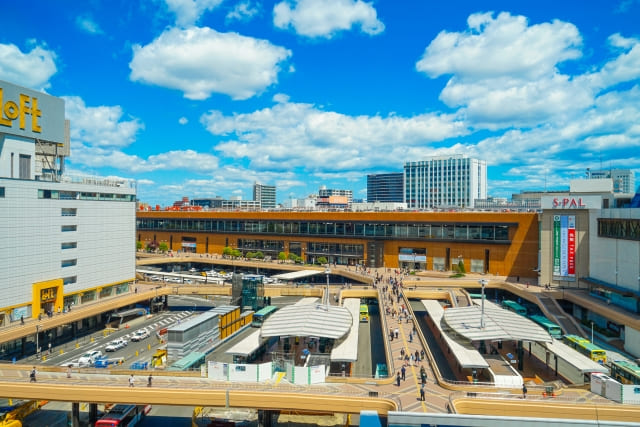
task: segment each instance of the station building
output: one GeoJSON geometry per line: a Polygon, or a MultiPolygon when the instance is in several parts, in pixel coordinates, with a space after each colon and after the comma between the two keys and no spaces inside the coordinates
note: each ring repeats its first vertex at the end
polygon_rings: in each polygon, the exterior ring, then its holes
{"type": "Polygon", "coordinates": [[[135,182],[121,179],[75,177],[64,174],[64,162],[69,153],[69,124],[65,119],[65,107],[63,99],[0,81],[0,234],[2,241],[0,252],[3,268],[0,277],[0,325],[67,310],[76,306],[128,291],[135,278],[135,182]]]}
{"type": "Polygon", "coordinates": [[[617,192],[611,179],[584,179],[571,181],[570,191],[563,194],[545,195],[541,197],[540,232],[540,271],[539,284],[549,284],[555,288],[564,290],[565,300],[572,300],[563,307],[579,321],[587,331],[591,326],[605,340],[621,339],[624,344],[624,349],[636,357],[640,357],[640,236],[640,208],[620,207],[628,204],[626,199],[617,192]]]}
{"type": "Polygon", "coordinates": [[[530,277],[535,276],[538,266],[538,213],[448,212],[198,212],[138,211],[136,239],[144,246],[156,246],[163,242],[173,251],[204,253],[222,253],[223,247],[231,247],[244,253],[260,251],[276,260],[280,252],[301,256],[307,263],[315,263],[322,257],[332,264],[442,271],[452,270],[462,261],[467,272],[530,277]]]}

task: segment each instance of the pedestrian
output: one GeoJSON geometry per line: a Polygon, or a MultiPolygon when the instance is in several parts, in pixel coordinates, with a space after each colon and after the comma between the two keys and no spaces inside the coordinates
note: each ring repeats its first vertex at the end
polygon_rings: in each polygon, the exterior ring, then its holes
{"type": "Polygon", "coordinates": [[[68,365],[66,373],[67,374],[67,378],[71,378],[72,369],[71,366],[73,365],[68,365]]]}
{"type": "Polygon", "coordinates": [[[419,358],[422,360],[424,360],[425,356],[425,354],[424,349],[421,349],[420,354],[421,357],[419,358]]]}
{"type": "Polygon", "coordinates": [[[400,338],[399,337],[399,329],[397,328],[395,328],[394,333],[396,339],[400,338]]]}
{"type": "Polygon", "coordinates": [[[425,388],[424,383],[423,383],[420,389],[420,401],[425,401],[425,388]]]}
{"type": "Polygon", "coordinates": [[[406,379],[406,370],[405,366],[402,366],[401,369],[401,377],[404,382],[406,379]]]}
{"type": "Polygon", "coordinates": [[[418,350],[416,350],[415,353],[415,360],[418,362],[420,362],[421,359],[420,359],[418,350]]]}
{"type": "Polygon", "coordinates": [[[152,374],[149,374],[147,387],[152,387],[152,374]]]}
{"type": "Polygon", "coordinates": [[[24,316],[22,314],[20,320],[21,320],[21,324],[23,325],[25,324],[24,320],[24,316]]]}
{"type": "Polygon", "coordinates": [[[414,365],[414,355],[412,354],[410,354],[410,364],[413,365],[414,365]]]}
{"type": "Polygon", "coordinates": [[[50,343],[48,343],[48,353],[51,354],[52,354],[52,344],[50,343]]]}
{"type": "Polygon", "coordinates": [[[409,342],[412,343],[413,339],[413,335],[410,331],[409,336],[409,342]]]}
{"type": "Polygon", "coordinates": [[[135,381],[134,376],[135,375],[131,374],[129,380],[129,387],[134,387],[134,383],[135,381]]]}
{"type": "Polygon", "coordinates": [[[400,372],[398,372],[396,378],[396,383],[398,387],[400,386],[401,376],[400,372]]]}
{"type": "Polygon", "coordinates": [[[401,358],[401,360],[404,359],[405,351],[403,347],[400,352],[401,356],[400,360],[401,358]]]}
{"type": "Polygon", "coordinates": [[[30,382],[36,382],[36,372],[37,374],[36,368],[37,367],[33,366],[32,370],[29,375],[30,379],[30,382]]]}
{"type": "Polygon", "coordinates": [[[527,389],[526,384],[523,383],[522,389],[523,399],[526,399],[527,391],[527,389]]]}

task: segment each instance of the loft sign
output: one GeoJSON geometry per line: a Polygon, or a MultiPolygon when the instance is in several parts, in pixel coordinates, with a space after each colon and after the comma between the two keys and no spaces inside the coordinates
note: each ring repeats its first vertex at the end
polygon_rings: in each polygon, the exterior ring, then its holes
{"type": "Polygon", "coordinates": [[[561,208],[565,209],[572,208],[586,208],[586,204],[584,202],[582,198],[568,197],[563,198],[559,198],[555,197],[552,201],[552,208],[561,208]]]}
{"type": "Polygon", "coordinates": [[[2,88],[0,88],[0,125],[12,128],[14,123],[17,118],[19,128],[25,131],[27,124],[27,116],[30,115],[30,131],[39,133],[43,132],[38,120],[42,115],[42,111],[38,108],[38,98],[20,93],[17,102],[14,100],[4,100],[4,93],[2,88]]]}

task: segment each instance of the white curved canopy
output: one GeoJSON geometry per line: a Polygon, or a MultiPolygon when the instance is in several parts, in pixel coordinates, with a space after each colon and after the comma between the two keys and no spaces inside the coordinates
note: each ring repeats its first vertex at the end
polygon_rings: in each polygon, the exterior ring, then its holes
{"type": "Polygon", "coordinates": [[[352,316],[348,309],[344,307],[334,306],[329,306],[322,304],[316,304],[312,305],[293,305],[282,308],[270,316],[264,323],[261,330],[261,338],[277,336],[284,337],[313,337],[337,339],[341,338],[349,331],[352,324],[352,316]]]}

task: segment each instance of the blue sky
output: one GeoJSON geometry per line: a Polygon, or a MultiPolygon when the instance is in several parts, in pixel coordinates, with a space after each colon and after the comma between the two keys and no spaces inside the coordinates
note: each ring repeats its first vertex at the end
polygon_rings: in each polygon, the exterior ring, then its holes
{"type": "Polygon", "coordinates": [[[436,155],[465,154],[488,161],[489,195],[506,197],[521,190],[566,188],[570,179],[584,176],[586,168],[640,169],[640,0],[584,1],[429,1],[289,0],[262,2],[252,0],[32,1],[27,7],[20,2],[4,3],[0,47],[0,79],[47,92],[66,99],[66,117],[71,120],[72,153],[67,165],[69,173],[133,178],[138,181],[138,198],[146,203],[166,205],[183,197],[239,196],[251,200],[253,182],[277,186],[278,202],[315,193],[320,186],[354,190],[354,198],[366,198],[366,174],[403,171],[403,163],[436,155]]]}

